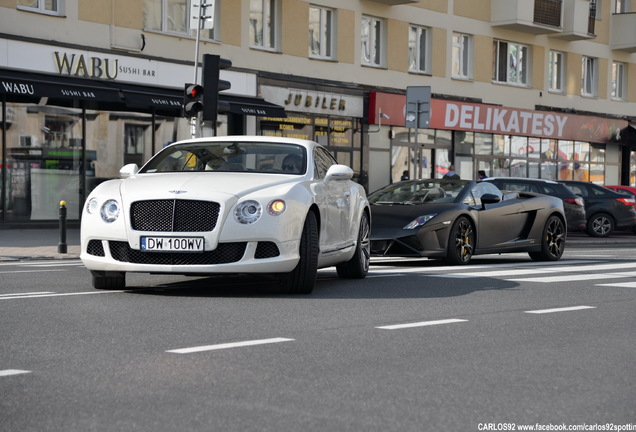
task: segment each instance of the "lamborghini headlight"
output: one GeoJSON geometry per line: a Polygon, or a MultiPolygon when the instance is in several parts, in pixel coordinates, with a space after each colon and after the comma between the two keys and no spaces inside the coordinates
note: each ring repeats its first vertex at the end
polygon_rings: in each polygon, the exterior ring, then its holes
{"type": "Polygon", "coordinates": [[[427,215],[419,216],[404,227],[403,229],[414,229],[419,227],[423,225],[437,215],[435,214],[429,214],[427,215]]]}

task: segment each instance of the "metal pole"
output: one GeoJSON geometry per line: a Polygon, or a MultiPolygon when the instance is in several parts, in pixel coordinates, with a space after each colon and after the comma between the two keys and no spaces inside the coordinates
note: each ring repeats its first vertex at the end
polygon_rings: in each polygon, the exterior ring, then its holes
{"type": "Polygon", "coordinates": [[[419,124],[419,114],[420,104],[419,100],[416,104],[415,132],[414,145],[414,149],[413,147],[414,152],[413,159],[414,166],[413,167],[414,174],[414,179],[419,179],[418,172],[420,165],[421,167],[421,162],[417,160],[418,146],[419,124]]]}
{"type": "MultiPolygon", "coordinates": [[[[198,75],[199,53],[200,37],[201,29],[203,21],[202,19],[203,13],[202,2],[205,0],[192,0],[199,2],[199,18],[197,21],[197,26],[195,47],[194,70],[194,74],[193,83],[198,85],[198,75]]],[[[190,123],[191,127],[191,138],[195,138],[199,135],[200,129],[200,124],[199,117],[198,115],[192,119],[190,123]]]]}
{"type": "Polygon", "coordinates": [[[67,253],[66,232],[66,218],[67,214],[66,201],[60,201],[59,214],[59,236],[58,253],[64,254],[67,253]]]}

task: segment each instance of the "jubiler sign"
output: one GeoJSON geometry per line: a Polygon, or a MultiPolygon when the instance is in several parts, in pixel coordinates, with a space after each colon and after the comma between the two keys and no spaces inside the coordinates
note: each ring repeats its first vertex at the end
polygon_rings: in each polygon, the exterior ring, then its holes
{"type": "Polygon", "coordinates": [[[545,111],[527,110],[481,104],[475,104],[435,99],[431,102],[431,128],[474,131],[499,134],[529,136],[547,138],[599,142],[605,142],[616,135],[617,131],[625,127],[627,122],[623,120],[569,114],[545,111]]]}

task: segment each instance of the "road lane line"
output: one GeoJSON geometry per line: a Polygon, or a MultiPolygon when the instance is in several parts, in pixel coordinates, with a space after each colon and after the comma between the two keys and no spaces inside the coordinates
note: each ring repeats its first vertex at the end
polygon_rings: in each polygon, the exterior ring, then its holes
{"type": "Polygon", "coordinates": [[[589,306],[574,306],[572,307],[567,307],[557,308],[538,310],[529,311],[525,311],[525,313],[534,314],[542,314],[562,312],[581,310],[590,309],[594,309],[597,307],[589,306]]]}
{"type": "Polygon", "coordinates": [[[19,295],[3,297],[0,297],[0,301],[3,300],[21,299],[28,298],[57,297],[66,296],[89,295],[96,294],[119,293],[122,293],[126,291],[103,291],[98,291],[85,292],[71,293],[61,293],[45,294],[23,295],[19,295]]]}
{"type": "Polygon", "coordinates": [[[409,328],[429,326],[446,324],[463,322],[467,322],[467,320],[461,319],[446,319],[442,320],[438,320],[411,323],[390,325],[385,326],[381,326],[375,327],[378,329],[384,329],[391,330],[409,328]]]}
{"type": "Polygon", "coordinates": [[[0,300],[2,297],[17,296],[29,296],[34,295],[51,294],[55,294],[52,292],[28,292],[26,293],[16,293],[0,294],[0,300]]]}
{"type": "Polygon", "coordinates": [[[269,338],[271,339],[266,339],[246,341],[241,342],[227,343],[203,346],[194,347],[171,350],[165,351],[170,353],[185,354],[201,352],[206,351],[217,350],[241,347],[260,345],[284,342],[293,341],[295,339],[284,338],[269,338]]]}
{"type": "Polygon", "coordinates": [[[59,269],[47,269],[45,270],[28,270],[4,271],[0,271],[0,274],[21,273],[27,273],[46,272],[61,272],[65,270],[59,269]]]}
{"type": "Polygon", "coordinates": [[[22,370],[12,369],[8,369],[6,370],[0,370],[0,377],[3,377],[16,375],[30,373],[31,371],[22,370]]]}

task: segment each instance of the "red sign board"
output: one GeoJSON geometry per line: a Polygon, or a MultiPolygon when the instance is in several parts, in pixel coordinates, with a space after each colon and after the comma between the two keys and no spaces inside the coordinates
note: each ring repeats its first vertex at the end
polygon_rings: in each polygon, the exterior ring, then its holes
{"type": "MultiPolygon", "coordinates": [[[[529,110],[484,104],[470,103],[438,99],[431,99],[431,108],[430,129],[459,130],[500,134],[604,143],[615,137],[616,133],[628,125],[627,120],[568,114],[560,112],[529,110]]],[[[389,116],[382,119],[382,125],[405,126],[405,113],[406,95],[372,92],[369,101],[369,123],[377,125],[380,112],[389,116]]]]}

